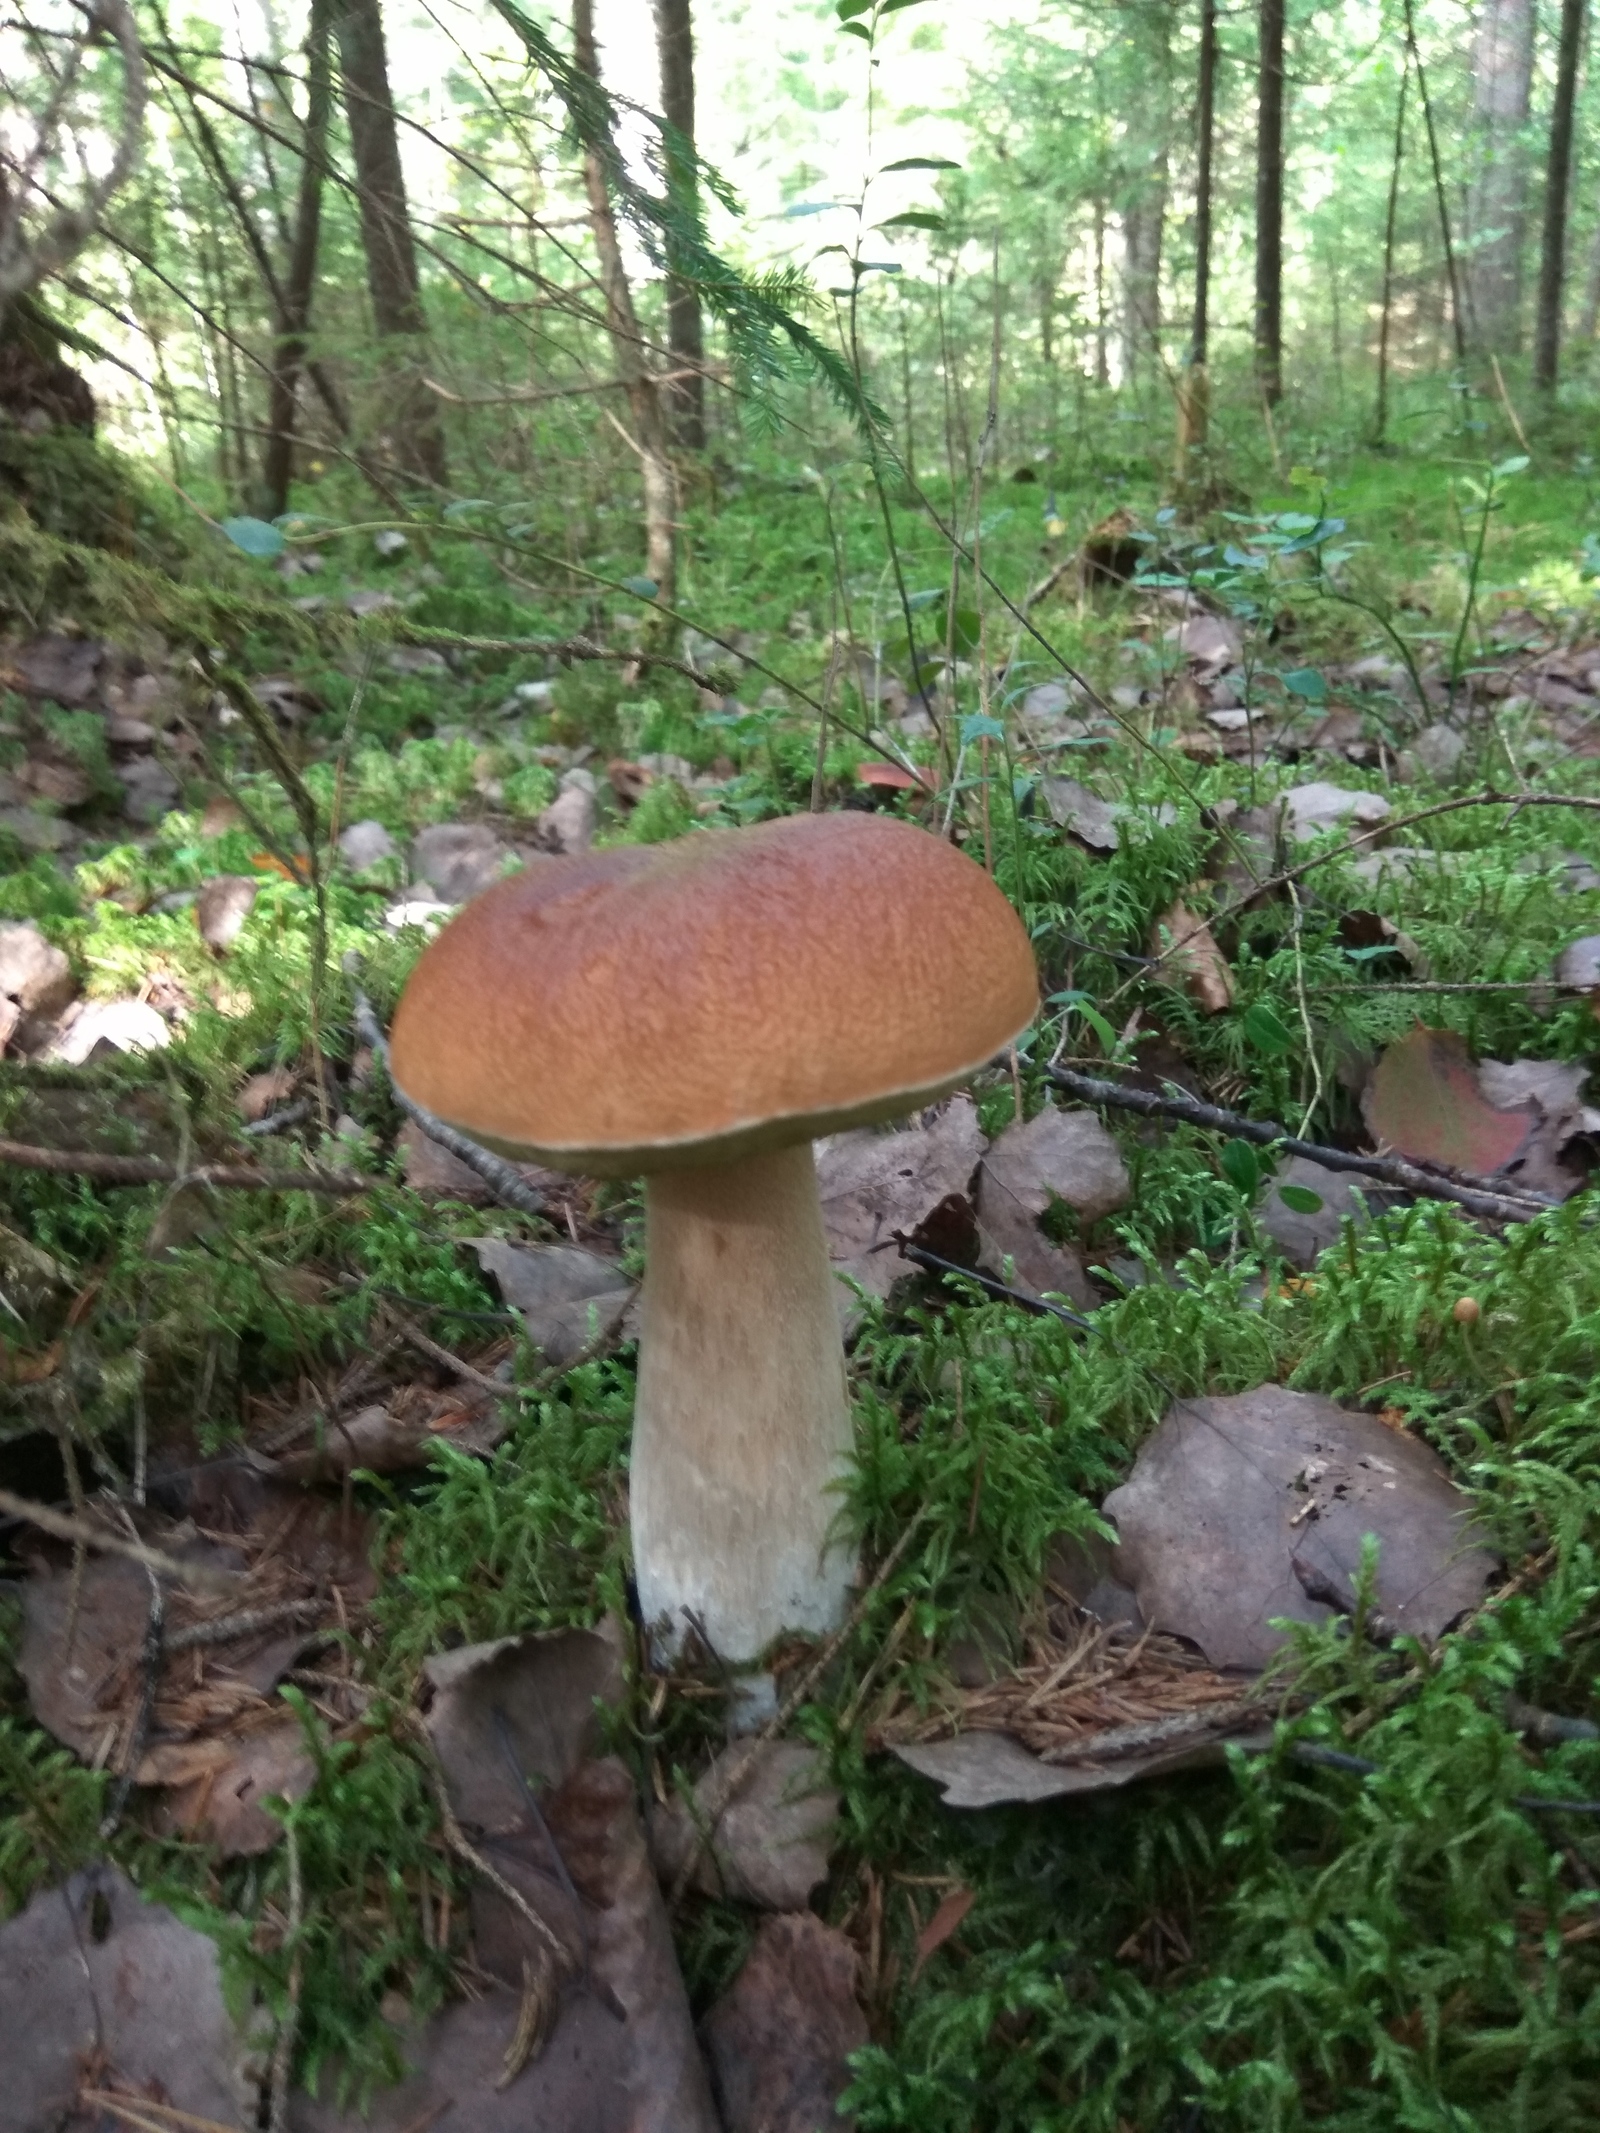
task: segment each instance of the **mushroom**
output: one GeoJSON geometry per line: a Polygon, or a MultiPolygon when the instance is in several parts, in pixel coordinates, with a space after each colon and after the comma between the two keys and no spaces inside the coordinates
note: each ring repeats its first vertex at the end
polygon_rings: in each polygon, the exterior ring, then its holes
{"type": "Polygon", "coordinates": [[[421,956],[395,1015],[390,1059],[397,1086],[436,1115],[507,1155],[582,1174],[646,1178],[646,1261],[630,1481],[634,1566],[642,1615],[668,1651],[692,1622],[726,1661],[750,1662],[783,1630],[826,1633],[841,1621],[855,1561],[836,1536],[837,1482],[853,1451],[840,1322],[810,1146],[813,1137],[909,1113],[952,1091],[1023,1030],[1038,1008],[1035,962],[1021,921],[984,871],[943,840],[894,818],[844,811],[550,860],[489,888],[448,924],[421,956]]]}

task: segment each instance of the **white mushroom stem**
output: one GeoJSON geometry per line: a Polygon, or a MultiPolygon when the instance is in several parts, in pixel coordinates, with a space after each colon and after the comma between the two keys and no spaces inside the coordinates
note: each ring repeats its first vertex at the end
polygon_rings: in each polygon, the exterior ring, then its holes
{"type": "Polygon", "coordinates": [[[835,1280],[827,1254],[811,1146],[804,1142],[722,1166],[659,1174],[647,1179],[647,1258],[630,1484],[635,1571],[642,1614],[654,1632],[665,1617],[667,1647],[680,1643],[691,1611],[723,1660],[750,1661],[782,1630],[827,1633],[842,1621],[854,1565],[853,1551],[827,1540],[841,1503],[834,1484],[852,1456],[852,1435],[835,1280]]]}

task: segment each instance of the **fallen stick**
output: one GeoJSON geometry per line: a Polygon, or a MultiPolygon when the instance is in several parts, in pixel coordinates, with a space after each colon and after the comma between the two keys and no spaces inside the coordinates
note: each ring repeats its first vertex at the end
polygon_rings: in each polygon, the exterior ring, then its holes
{"type": "Polygon", "coordinates": [[[164,1577],[181,1581],[202,1590],[231,1591],[237,1587],[238,1573],[228,1574],[201,1565],[184,1563],[142,1543],[123,1539],[93,1524],[0,1488],[0,1516],[21,1521],[64,1541],[120,1555],[164,1577]]]}
{"type": "Polygon", "coordinates": [[[1048,1080],[1083,1103],[1126,1110],[1145,1116],[1165,1116],[1314,1161],[1326,1170],[1356,1174],[1425,1197],[1450,1200],[1491,1221],[1521,1221],[1560,1205],[1554,1198],[1514,1188],[1463,1182],[1396,1157],[1357,1154],[1301,1140],[1275,1122],[1262,1122],[1191,1098],[1130,1088],[1060,1067],[1047,1069],[1048,1080]]]}
{"type": "Polygon", "coordinates": [[[230,1189],[291,1192],[298,1191],[343,1196],[369,1193],[377,1181],[349,1174],[318,1171],[263,1171],[243,1166],[205,1163],[186,1170],[156,1159],[81,1151],[58,1151],[0,1138],[0,1164],[31,1171],[82,1177],[113,1185],[211,1186],[230,1189]]]}
{"type": "MultiPolygon", "coordinates": [[[[390,1089],[397,1104],[420,1128],[425,1135],[452,1154],[484,1180],[501,1203],[539,1220],[545,1218],[547,1212],[543,1198],[530,1186],[513,1164],[445,1123],[408,1096],[389,1072],[390,1089]]],[[[389,1070],[389,1042],[365,993],[355,993],[354,1026],[389,1070]]]]}

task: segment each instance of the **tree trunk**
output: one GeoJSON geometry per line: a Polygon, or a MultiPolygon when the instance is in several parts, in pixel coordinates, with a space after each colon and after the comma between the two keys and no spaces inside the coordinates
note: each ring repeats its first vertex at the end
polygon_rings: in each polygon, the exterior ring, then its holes
{"type": "Polygon", "coordinates": [[[1487,353],[1515,353],[1520,344],[1523,267],[1527,213],[1528,173],[1522,133],[1529,119],[1535,24],[1534,0],[1482,0],[1473,49],[1474,102],[1479,154],[1478,170],[1468,195],[1468,227],[1474,241],[1467,286],[1476,337],[1487,353]]]}
{"type": "Polygon", "coordinates": [[[1466,310],[1453,240],[1439,140],[1416,32],[1414,0],[1403,0],[1403,14],[1408,58],[1415,71],[1429,153],[1450,301],[1451,324],[1458,367],[1466,365],[1466,310]]]}
{"type": "MultiPolygon", "coordinates": [[[[675,597],[676,472],[671,461],[662,389],[650,367],[623,262],[604,158],[598,146],[587,148],[583,165],[591,229],[598,256],[607,327],[619,378],[627,396],[634,429],[633,444],[640,457],[647,540],[647,574],[655,583],[657,600],[670,607],[675,597]]],[[[599,84],[599,62],[593,22],[593,0],[573,0],[574,64],[599,84]]]]}
{"type": "Polygon", "coordinates": [[[1557,383],[1565,277],[1566,230],[1572,154],[1576,87],[1586,18],[1586,0],[1562,0],[1556,87],[1551,115],[1535,337],[1535,386],[1544,394],[1553,395],[1557,383]]]}
{"type": "Polygon", "coordinates": [[[269,432],[262,457],[266,516],[275,518],[286,511],[292,474],[298,379],[305,357],[319,242],[321,206],[331,95],[331,67],[329,43],[329,0],[312,0],[306,44],[307,98],[299,194],[286,276],[282,287],[269,400],[269,432]]]}
{"type": "Polygon", "coordinates": [[[1209,391],[1207,370],[1212,222],[1212,175],[1217,44],[1216,27],[1216,0],[1202,0],[1196,119],[1197,147],[1194,304],[1189,357],[1180,385],[1178,415],[1177,474],[1180,485],[1188,478],[1191,455],[1204,452],[1208,434],[1209,391]]]}
{"type": "Polygon", "coordinates": [[[1167,200],[1171,86],[1171,10],[1164,0],[1157,5],[1129,12],[1126,18],[1140,75],[1140,92],[1129,110],[1130,127],[1137,117],[1139,136],[1129,168],[1122,210],[1122,370],[1124,382],[1137,382],[1149,358],[1159,354],[1162,319],[1160,281],[1167,200]]]}
{"type": "Polygon", "coordinates": [[[1259,0],[1259,36],[1255,288],[1255,347],[1258,382],[1268,406],[1276,404],[1282,396],[1282,285],[1284,54],[1286,0],[1259,0]]]}
{"type": "Polygon", "coordinates": [[[1097,386],[1104,387],[1109,384],[1108,348],[1108,323],[1105,290],[1105,206],[1103,198],[1097,194],[1093,204],[1093,269],[1095,380],[1097,386]]]}
{"type": "Polygon", "coordinates": [[[1377,369],[1377,388],[1373,442],[1380,449],[1386,444],[1388,402],[1389,353],[1393,300],[1395,239],[1400,178],[1404,154],[1405,107],[1410,74],[1409,51],[1404,58],[1397,105],[1385,223],[1377,369]]]}
{"type": "MultiPolygon", "coordinates": [[[[684,450],[701,451],[705,444],[704,383],[701,368],[705,356],[700,297],[694,283],[673,275],[668,282],[668,343],[672,370],[690,373],[669,387],[671,427],[676,444],[684,450]]],[[[695,83],[691,0],[654,0],[663,114],[668,125],[690,150],[695,142],[695,83]]],[[[666,148],[666,169],[669,191],[691,205],[696,190],[693,163],[675,155],[670,139],[666,148]]]]}
{"type": "Polygon", "coordinates": [[[387,395],[393,412],[386,428],[388,455],[417,479],[442,487],[448,482],[445,449],[438,404],[422,382],[420,364],[426,326],[389,81],[380,0],[338,0],[336,22],[342,83],[358,184],[362,238],[375,328],[397,362],[387,395]]]}

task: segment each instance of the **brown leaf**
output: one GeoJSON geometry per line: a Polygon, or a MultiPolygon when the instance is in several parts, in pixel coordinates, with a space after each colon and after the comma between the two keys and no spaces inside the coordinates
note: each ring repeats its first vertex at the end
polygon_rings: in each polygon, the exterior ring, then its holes
{"type": "Polygon", "coordinates": [[[913,1968],[911,1982],[915,1983],[926,1963],[956,1932],[969,1914],[976,1900],[976,1891],[962,1885],[946,1895],[919,1934],[916,1943],[916,1960],[913,1968]]]}
{"type": "Polygon", "coordinates": [[[764,1919],[752,1951],[734,1983],[706,2016],[703,2035],[726,2133],[815,2133],[824,2126],[846,2132],[855,2122],[836,2113],[838,2100],[850,2082],[849,2055],[868,2043],[867,2024],[856,1999],[857,1957],[848,1939],[807,1911],[764,1919]]]}
{"type": "Polygon", "coordinates": [[[705,1894],[779,1911],[803,1909],[828,1872],[830,1841],[837,1822],[840,1794],[825,1781],[819,1754],[802,1742],[775,1740],[756,1750],[755,1765],[718,1821],[711,1844],[701,1846],[700,1833],[706,1822],[705,1804],[730,1762],[743,1758],[749,1744],[737,1743],[720,1754],[694,1788],[699,1811],[693,1813],[681,1798],[653,1811],[648,1829],[652,1854],[663,1885],[673,1886],[693,1847],[699,1855],[693,1885],[705,1894]]]}
{"type": "Polygon", "coordinates": [[[1477,1536],[1466,1500],[1437,1456],[1416,1439],[1397,1439],[1372,1417],[1340,1408],[1329,1400],[1268,1385],[1241,1395],[1179,1401],[1145,1444],[1127,1482],[1109,1495],[1103,1509],[1119,1531],[1118,1575],[1133,1586],[1146,1622],[1194,1641],[1215,1667],[1260,1668],[1281,1648],[1285,1633],[1268,1626],[1277,1619],[1324,1622],[1328,1611],[1307,1599],[1290,1561],[1298,1553],[1342,1588],[1354,1588],[1366,1535],[1381,1544],[1375,1590],[1383,1613],[1405,1630],[1433,1637],[1480,1600],[1495,1560],[1477,1536]]]}
{"type": "Polygon", "coordinates": [[[506,1302],[521,1313],[530,1339],[557,1367],[570,1362],[592,1339],[618,1327],[634,1302],[635,1286],[626,1279],[616,1261],[574,1246],[521,1247],[500,1238],[465,1239],[476,1252],[483,1270],[494,1278],[506,1302]]]}
{"type": "Polygon", "coordinates": [[[146,1902],[120,1869],[102,1862],[73,1875],[64,1885],[40,1890],[23,1911],[0,1927],[0,2006],[4,2011],[4,2087],[0,2123],[17,2133],[36,2133],[65,2124],[90,2052],[96,2053],[100,2086],[155,2097],[207,2124],[238,2124],[238,2036],[224,1999],[217,1943],[158,1904],[146,1902]]]}
{"type": "Polygon", "coordinates": [[[1181,980],[1193,1001],[1207,1014],[1219,1014],[1231,1007],[1234,995],[1231,973],[1206,922],[1200,919],[1179,898],[1157,922],[1152,935],[1151,952],[1164,960],[1164,969],[1181,980]]]}
{"type": "MultiPolygon", "coordinates": [[[[885,1133],[868,1128],[836,1135],[817,1144],[816,1162],[824,1225],[835,1271],[859,1282],[868,1293],[884,1299],[914,1272],[892,1246],[874,1250],[896,1231],[916,1232],[949,1195],[968,1197],[985,1146],[972,1099],[958,1095],[903,1130],[885,1133]]],[[[841,1283],[839,1308],[848,1319],[852,1312],[852,1301],[841,1283]]]]}
{"type": "Polygon", "coordinates": [[[282,1824],[262,1803],[271,1795],[294,1801],[307,1795],[316,1779],[316,1766],[297,1715],[286,1713],[251,1728],[181,1743],[160,1743],[147,1752],[134,1775],[139,1785],[167,1787],[167,1795],[157,1808],[157,1826],[165,1833],[181,1832],[207,1841],[224,1856],[254,1856],[272,1849],[283,1835],[282,1824]]]}
{"type": "Polygon", "coordinates": [[[1380,1145],[1411,1159],[1489,1176],[1513,1161],[1524,1148],[1535,1123],[1532,1107],[1504,1111],[1491,1104],[1482,1093],[1476,1067],[1459,1035],[1418,1025],[1381,1055],[1361,1106],[1366,1123],[1380,1145]]]}

